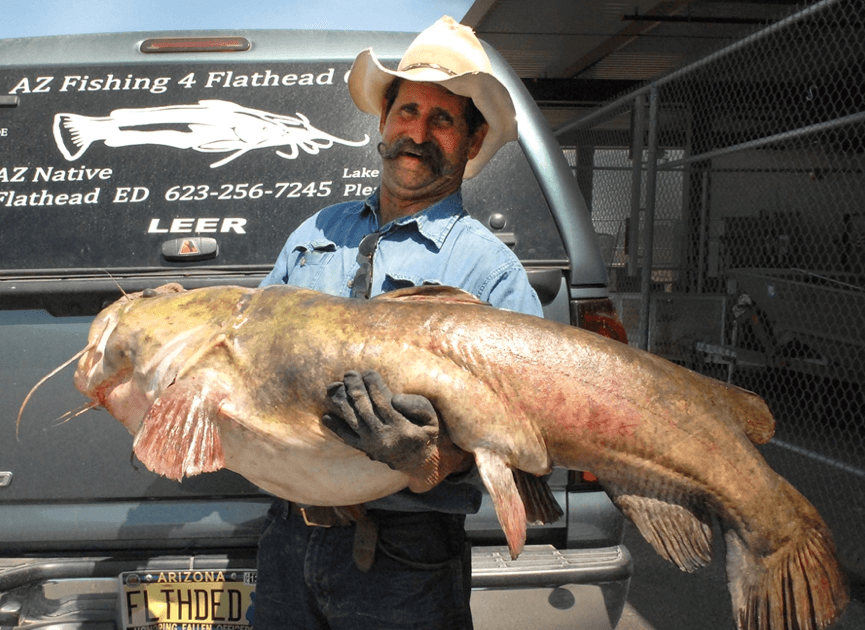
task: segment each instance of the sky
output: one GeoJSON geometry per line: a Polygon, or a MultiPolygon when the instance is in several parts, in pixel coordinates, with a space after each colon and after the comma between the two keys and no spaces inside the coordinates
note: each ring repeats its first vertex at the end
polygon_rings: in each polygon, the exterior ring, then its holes
{"type": "Polygon", "coordinates": [[[444,15],[450,15],[459,21],[473,4],[472,0],[158,0],[0,0],[0,38],[82,33],[216,29],[258,29],[262,28],[293,29],[373,30],[419,32],[444,15]]]}

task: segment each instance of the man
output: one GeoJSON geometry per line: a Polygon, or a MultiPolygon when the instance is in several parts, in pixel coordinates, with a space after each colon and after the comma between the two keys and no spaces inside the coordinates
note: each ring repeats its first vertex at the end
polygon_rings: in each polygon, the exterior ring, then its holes
{"type": "MultiPolygon", "coordinates": [[[[444,17],[413,41],[395,72],[384,69],[369,49],[357,56],[348,79],[350,94],[360,110],[380,117],[382,172],[379,190],[364,202],[347,202],[323,209],[300,226],[289,238],[274,267],[262,284],[287,283],[347,297],[368,298],[389,290],[426,284],[457,286],[498,307],[542,316],[541,306],[516,256],[464,210],[460,193],[462,181],[477,174],[503,144],[517,138],[514,108],[506,89],[492,76],[489,60],[471,30],[444,17]]],[[[452,446],[449,454],[462,463],[459,471],[425,494],[406,491],[369,503],[346,519],[346,511],[276,502],[259,545],[256,628],[353,629],[386,628],[471,629],[469,604],[470,562],[465,541],[464,518],[479,509],[481,494],[471,480],[470,459],[452,446]]],[[[322,421],[351,445],[396,469],[414,467],[430,455],[430,445],[443,443],[437,416],[428,399],[391,394],[379,375],[351,374],[328,389],[331,411],[322,421]]]]}

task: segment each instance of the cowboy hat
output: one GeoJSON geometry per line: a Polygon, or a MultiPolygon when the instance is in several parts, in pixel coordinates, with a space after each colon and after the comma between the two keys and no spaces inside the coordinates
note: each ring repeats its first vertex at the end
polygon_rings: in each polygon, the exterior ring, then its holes
{"type": "Polygon", "coordinates": [[[408,48],[395,71],[388,70],[378,61],[371,48],[362,51],[355,60],[348,77],[349,91],[356,105],[361,111],[381,117],[384,94],[390,83],[397,77],[412,81],[437,83],[455,94],[471,98],[488,123],[489,129],[478,155],[467,163],[463,179],[473,178],[504,144],[517,138],[517,126],[515,109],[507,89],[493,76],[490,61],[480,42],[469,27],[459,24],[446,15],[418,35],[408,48]]]}

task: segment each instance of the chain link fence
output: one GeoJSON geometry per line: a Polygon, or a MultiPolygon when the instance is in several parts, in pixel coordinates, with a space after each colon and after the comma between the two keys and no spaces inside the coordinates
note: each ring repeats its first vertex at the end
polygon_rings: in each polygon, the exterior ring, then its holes
{"type": "Polygon", "coordinates": [[[760,393],[767,400],[777,419],[776,438],[761,450],[769,462],[817,506],[834,532],[843,563],[858,576],[865,576],[865,542],[861,533],[865,510],[865,104],[865,5],[859,0],[829,0],[811,3],[685,67],[597,109],[556,131],[586,198],[607,266],[612,295],[633,344],[699,371],[760,393]]]}

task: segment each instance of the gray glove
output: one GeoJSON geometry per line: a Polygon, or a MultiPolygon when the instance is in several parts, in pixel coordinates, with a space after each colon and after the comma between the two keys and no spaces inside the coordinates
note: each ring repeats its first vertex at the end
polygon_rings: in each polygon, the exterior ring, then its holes
{"type": "Polygon", "coordinates": [[[326,404],[328,410],[322,417],[322,423],[349,445],[366,453],[370,459],[385,463],[393,470],[404,471],[422,466],[436,451],[440,428],[437,414],[429,400],[421,395],[392,394],[380,374],[374,371],[366,372],[363,376],[353,371],[345,374],[343,381],[330,384],[327,389],[326,404]]]}

